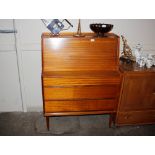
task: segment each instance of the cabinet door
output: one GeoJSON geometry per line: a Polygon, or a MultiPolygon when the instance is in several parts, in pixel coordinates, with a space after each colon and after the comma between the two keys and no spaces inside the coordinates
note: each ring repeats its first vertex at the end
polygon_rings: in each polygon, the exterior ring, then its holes
{"type": "Polygon", "coordinates": [[[123,87],[123,90],[121,98],[120,109],[118,110],[123,111],[129,111],[140,110],[155,109],[155,73],[137,73],[135,74],[129,74],[125,75],[123,87]]]}

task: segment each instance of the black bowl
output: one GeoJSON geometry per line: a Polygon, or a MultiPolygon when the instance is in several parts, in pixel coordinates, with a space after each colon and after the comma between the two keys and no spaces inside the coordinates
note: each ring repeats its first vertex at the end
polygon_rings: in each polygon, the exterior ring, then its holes
{"type": "Polygon", "coordinates": [[[104,34],[109,32],[113,29],[113,25],[111,24],[105,24],[97,23],[95,24],[90,24],[90,28],[93,32],[97,34],[97,36],[104,36],[104,34]]]}

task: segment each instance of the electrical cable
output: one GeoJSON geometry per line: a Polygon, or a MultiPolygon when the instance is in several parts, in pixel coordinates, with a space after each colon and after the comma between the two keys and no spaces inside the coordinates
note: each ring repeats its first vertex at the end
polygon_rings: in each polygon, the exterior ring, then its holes
{"type": "Polygon", "coordinates": [[[22,92],[21,79],[20,73],[19,62],[18,52],[17,43],[17,35],[16,37],[17,29],[16,31],[15,19],[13,19],[13,25],[14,33],[15,31],[16,33],[15,32],[14,35],[15,43],[15,47],[17,62],[18,76],[19,83],[20,87],[19,85],[20,89],[20,94],[21,96],[22,108],[24,112],[23,96],[22,92]]]}

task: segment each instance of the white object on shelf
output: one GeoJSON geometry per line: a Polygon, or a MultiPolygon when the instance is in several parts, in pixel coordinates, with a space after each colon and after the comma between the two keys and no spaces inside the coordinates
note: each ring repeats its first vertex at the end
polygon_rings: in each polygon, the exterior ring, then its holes
{"type": "Polygon", "coordinates": [[[155,55],[149,54],[148,54],[142,50],[142,45],[141,44],[137,44],[135,48],[133,50],[133,55],[135,56],[136,60],[136,62],[140,65],[138,66],[142,67],[146,66],[147,68],[151,68],[151,66],[155,65],[155,55]]]}

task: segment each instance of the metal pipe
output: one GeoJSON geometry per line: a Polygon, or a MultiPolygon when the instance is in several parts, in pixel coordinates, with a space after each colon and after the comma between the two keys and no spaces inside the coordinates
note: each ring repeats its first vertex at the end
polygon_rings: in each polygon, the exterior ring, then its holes
{"type": "Polygon", "coordinates": [[[17,30],[0,30],[0,33],[17,33],[17,30]]]}

